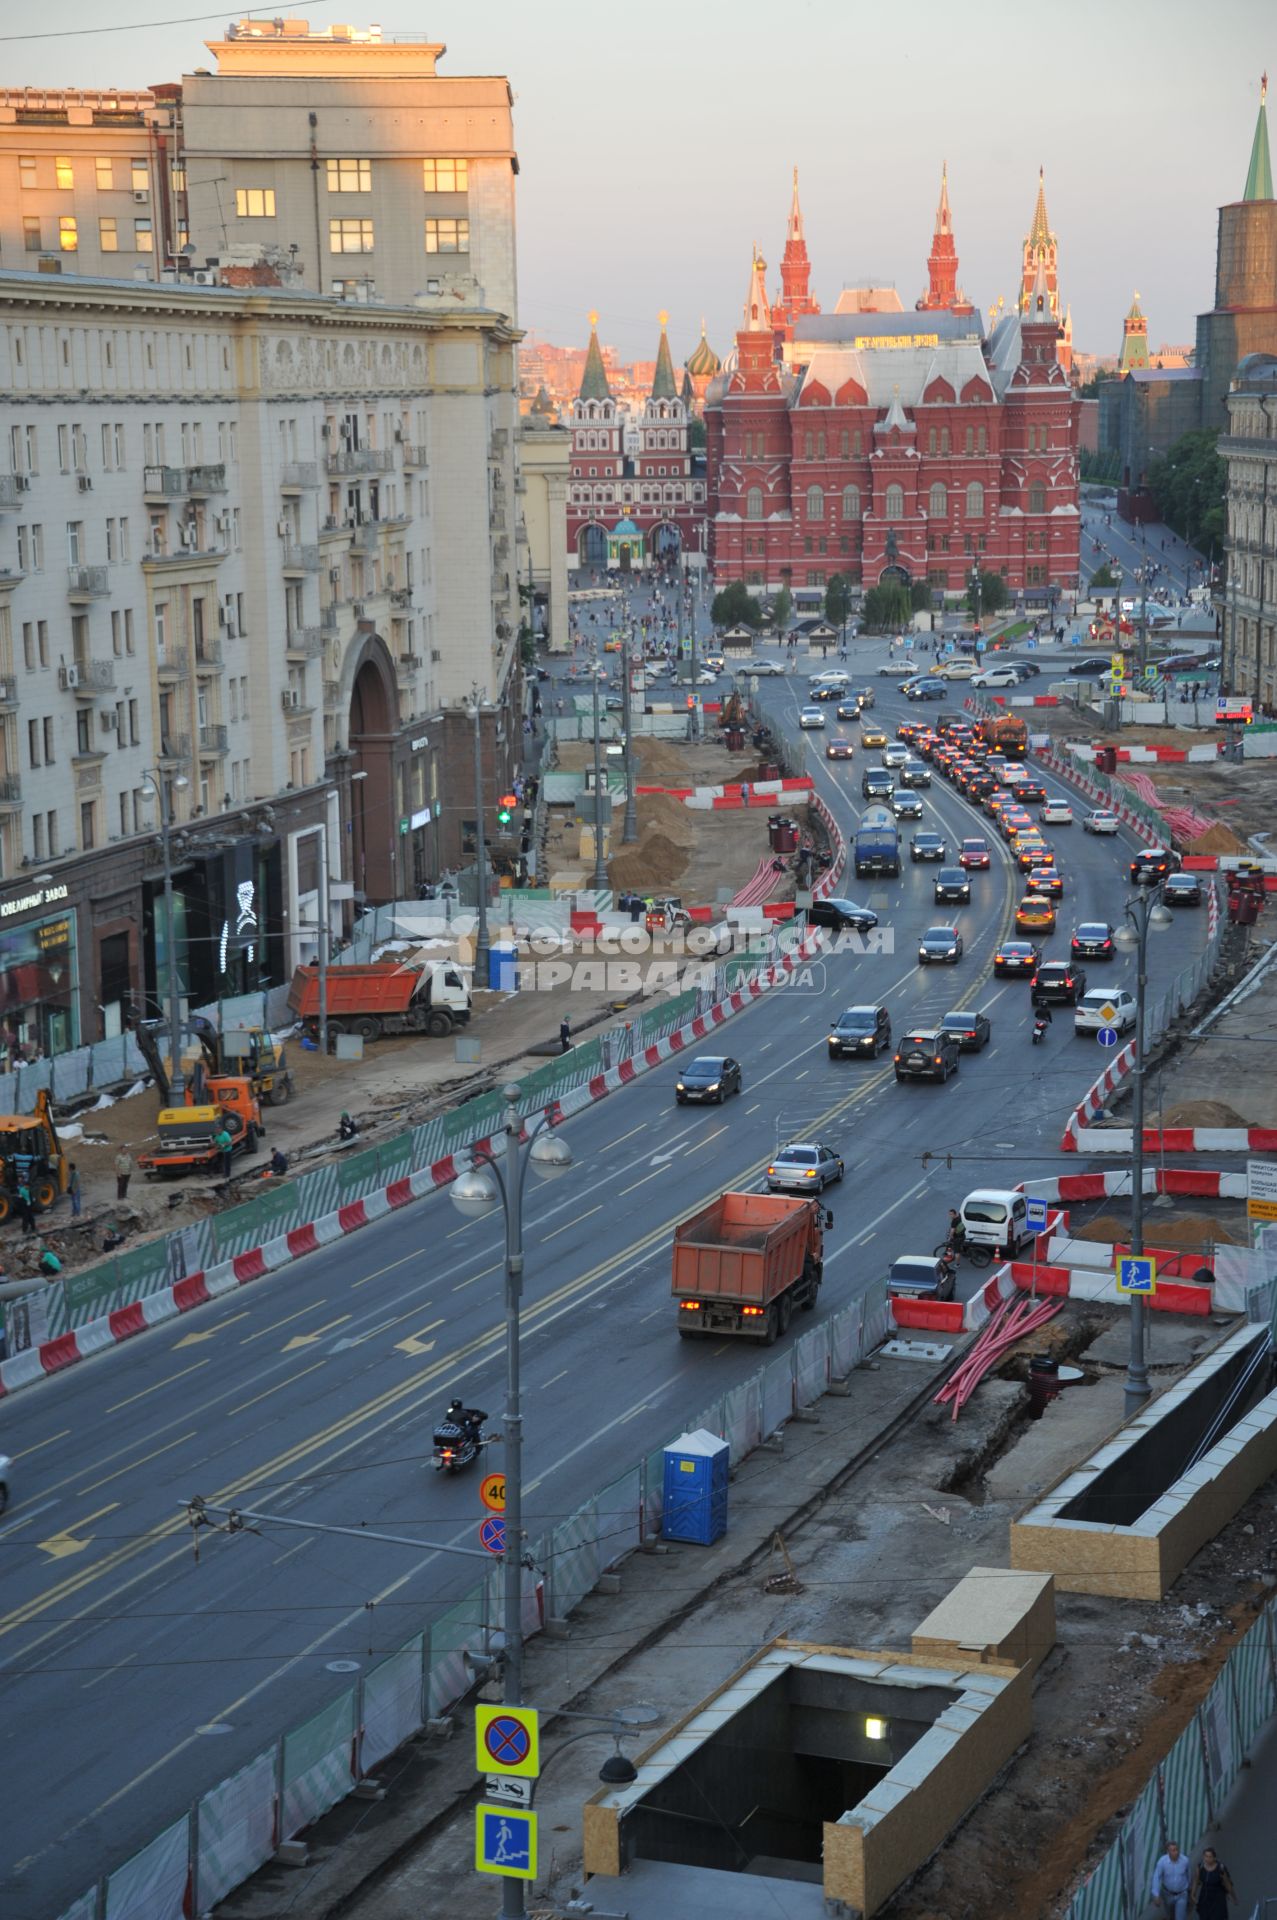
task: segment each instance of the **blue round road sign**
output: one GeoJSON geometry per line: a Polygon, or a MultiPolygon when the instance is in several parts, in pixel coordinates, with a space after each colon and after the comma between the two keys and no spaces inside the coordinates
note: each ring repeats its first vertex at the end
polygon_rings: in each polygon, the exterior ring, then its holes
{"type": "Polygon", "coordinates": [[[526,1725],[515,1715],[500,1715],[493,1718],[485,1728],[483,1736],[485,1749],[492,1761],[503,1768],[521,1765],[527,1760],[530,1749],[530,1738],[526,1725]]]}
{"type": "Polygon", "coordinates": [[[494,1513],[487,1516],[481,1524],[479,1534],[481,1545],[491,1554],[499,1554],[505,1552],[506,1538],[506,1529],[504,1516],[494,1513]]]}
{"type": "Polygon", "coordinates": [[[1107,1027],[1101,1027],[1097,1032],[1097,1042],[1103,1048],[1110,1048],[1117,1045],[1119,1036],[1115,1028],[1107,1027]]]}

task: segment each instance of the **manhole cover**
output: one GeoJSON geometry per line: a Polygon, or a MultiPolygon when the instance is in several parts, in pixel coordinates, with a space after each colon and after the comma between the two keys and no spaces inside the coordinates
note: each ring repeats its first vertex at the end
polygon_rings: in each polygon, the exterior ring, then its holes
{"type": "Polygon", "coordinates": [[[197,1735],[206,1736],[228,1735],[234,1730],[232,1723],[208,1723],[195,1729],[197,1735]]]}
{"type": "Polygon", "coordinates": [[[343,1660],[339,1659],[326,1663],[326,1670],[338,1674],[353,1673],[360,1671],[360,1663],[352,1660],[343,1660]]]}

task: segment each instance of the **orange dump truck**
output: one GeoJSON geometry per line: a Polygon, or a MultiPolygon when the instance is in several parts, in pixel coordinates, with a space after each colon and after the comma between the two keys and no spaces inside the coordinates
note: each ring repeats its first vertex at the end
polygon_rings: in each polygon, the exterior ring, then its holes
{"type": "Polygon", "coordinates": [[[833,1221],[818,1200],[730,1190],[674,1229],[672,1291],[677,1302],[679,1334],[685,1338],[738,1333],[770,1344],[787,1329],[793,1311],[814,1308],[823,1272],[823,1232],[833,1221]]]}
{"type": "Polygon", "coordinates": [[[979,734],[982,741],[992,750],[1008,756],[1023,758],[1026,754],[1028,745],[1028,730],[1025,721],[1017,716],[1001,713],[984,716],[979,725],[979,734]]]}
{"type": "MultiPolygon", "coordinates": [[[[327,973],[328,1027],[331,1034],[354,1033],[369,1041],[384,1035],[422,1032],[442,1038],[469,1021],[471,1011],[470,992],[456,963],[435,961],[419,967],[390,962],[330,966],[327,973]]],[[[303,1023],[311,1038],[319,1035],[320,985],[317,966],[312,963],[296,968],[288,997],[289,1008],[303,1023]]]]}

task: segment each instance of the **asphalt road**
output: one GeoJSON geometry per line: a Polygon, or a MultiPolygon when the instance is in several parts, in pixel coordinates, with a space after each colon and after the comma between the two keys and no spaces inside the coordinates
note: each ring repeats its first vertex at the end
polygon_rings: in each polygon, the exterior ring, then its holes
{"type": "MultiPolygon", "coordinates": [[[[441,1552],[441,1543],[478,1547],[475,1479],[440,1480],[429,1468],[430,1425],[454,1390],[499,1418],[503,1392],[500,1232],[492,1223],[465,1223],[441,1193],[214,1305],[5,1402],[0,1449],[16,1456],[16,1501],[0,1531],[0,1684],[13,1764],[6,1784],[0,1908],[8,1920],[47,1920],[228,1774],[349,1684],[329,1663],[371,1665],[476,1582],[481,1562],[441,1552]],[[181,1503],[193,1494],[296,1516],[420,1535],[420,1549],[274,1530],[228,1537],[203,1533],[197,1563],[181,1503]]],[[[578,1164],[555,1184],[528,1183],[524,1363],[528,1527],[534,1535],[654,1448],[761,1359],[751,1342],[684,1343],[674,1335],[668,1261],[673,1224],[726,1186],[751,1182],[782,1140],[813,1133],[836,1142],[847,1159],[818,1314],[841,1307],[903,1251],[926,1252],[943,1234],[948,1207],[974,1186],[1057,1172],[1062,1115],[1099,1069],[1100,1051],[1059,1018],[1042,1048],[1030,1047],[1027,986],[991,980],[991,953],[1006,929],[1020,883],[994,836],[995,864],[957,915],[967,948],[958,968],[917,967],[916,935],[947,915],[932,905],[932,869],[922,865],[867,891],[894,932],[894,953],[834,954],[724,1027],[721,1045],[744,1062],[744,1092],[722,1109],[676,1109],[672,1065],[652,1073],[564,1128],[578,1164]],[[830,1063],[825,1031],[842,1006],[882,996],[896,1028],[959,1005],[982,1005],[993,1017],[994,1041],[946,1086],[895,1085],[890,1061],[830,1063]]],[[[1120,915],[1128,846],[1053,829],[1068,887],[1051,952],[1061,952],[1074,920],[1120,915]]],[[[815,779],[849,836],[855,824],[862,761],[826,763],[812,735],[815,779]]],[[[921,822],[959,838],[988,825],[938,779],[921,822]]],[[[1203,934],[1200,918],[1185,916],[1181,935],[1151,953],[1154,985],[1203,934]]],[[[893,685],[876,678],[877,716],[894,725],[906,706],[893,685]]],[[[763,698],[793,712],[803,684],[776,680],[763,698]]],[[[854,663],[874,674],[882,643],[859,643],[854,663]]],[[[1129,981],[1132,963],[1124,957],[1091,979],[1129,981]]]]}

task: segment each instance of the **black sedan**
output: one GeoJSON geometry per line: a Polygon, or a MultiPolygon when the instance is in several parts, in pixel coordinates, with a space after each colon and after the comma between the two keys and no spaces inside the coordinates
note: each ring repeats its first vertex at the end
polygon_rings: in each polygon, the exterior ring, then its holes
{"type": "Polygon", "coordinates": [[[942,1261],[934,1255],[905,1255],[893,1261],[887,1277],[888,1295],[943,1300],[953,1297],[955,1283],[953,1263],[942,1261]]]}
{"type": "Polygon", "coordinates": [[[963,954],[963,941],[960,932],[951,926],[936,926],[927,929],[920,938],[918,952],[919,964],[925,966],[933,963],[957,964],[963,954]]]}
{"type": "Polygon", "coordinates": [[[739,1062],[729,1057],[700,1056],[693,1059],[682,1068],[676,1081],[675,1090],[677,1104],[710,1102],[720,1104],[730,1094],[740,1094],[742,1087],[742,1070],[739,1062]]]}
{"type": "Polygon", "coordinates": [[[1092,656],[1075,661],[1068,667],[1067,672],[1070,677],[1089,677],[1096,678],[1109,675],[1111,671],[1111,656],[1092,656]]]}
{"type": "Polygon", "coordinates": [[[1071,956],[1076,960],[1086,959],[1108,961],[1115,957],[1113,927],[1107,923],[1088,923],[1080,924],[1074,931],[1071,941],[1071,956]]]}
{"type": "Polygon", "coordinates": [[[1157,846],[1141,850],[1129,864],[1129,878],[1133,885],[1157,884],[1163,881],[1179,867],[1179,857],[1171,851],[1157,846]]]}
{"type": "Polygon", "coordinates": [[[967,904],[971,898],[971,881],[965,868],[945,866],[937,873],[934,880],[934,899],[936,903],[948,903],[967,904]]]}
{"type": "Polygon", "coordinates": [[[890,805],[897,819],[915,819],[923,817],[924,810],[922,801],[913,791],[896,791],[891,798],[890,805]]]}
{"type": "Polygon", "coordinates": [[[915,834],[910,842],[910,859],[915,863],[922,861],[944,862],[947,854],[946,842],[942,836],[936,833],[928,831],[915,834]]]}
{"type": "Polygon", "coordinates": [[[1202,904],[1202,891],[1200,883],[1194,873],[1177,873],[1167,876],[1162,887],[1162,902],[1169,907],[1196,907],[1202,904]]]}
{"type": "Polygon", "coordinates": [[[828,927],[838,930],[850,928],[859,931],[870,931],[878,925],[878,915],[872,909],[845,898],[830,897],[812,902],[807,915],[809,924],[828,927]]]}
{"type": "Polygon", "coordinates": [[[991,1022],[987,1016],[976,1010],[955,1010],[944,1014],[941,1023],[942,1030],[956,1036],[961,1052],[980,1052],[991,1038],[991,1022]]]}
{"type": "Polygon", "coordinates": [[[836,709],[836,718],[840,721],[854,721],[859,720],[861,713],[861,702],[854,698],[848,699],[842,698],[836,709]]]}
{"type": "Polygon", "coordinates": [[[1032,942],[1013,940],[1000,943],[994,957],[994,976],[1031,976],[1038,968],[1041,961],[1041,949],[1032,942]]]}
{"type": "Polygon", "coordinates": [[[1087,989],[1087,977],[1084,969],[1068,961],[1054,960],[1043,962],[1033,974],[1031,982],[1031,1001],[1034,1006],[1046,1004],[1076,1005],[1087,989]]]}

